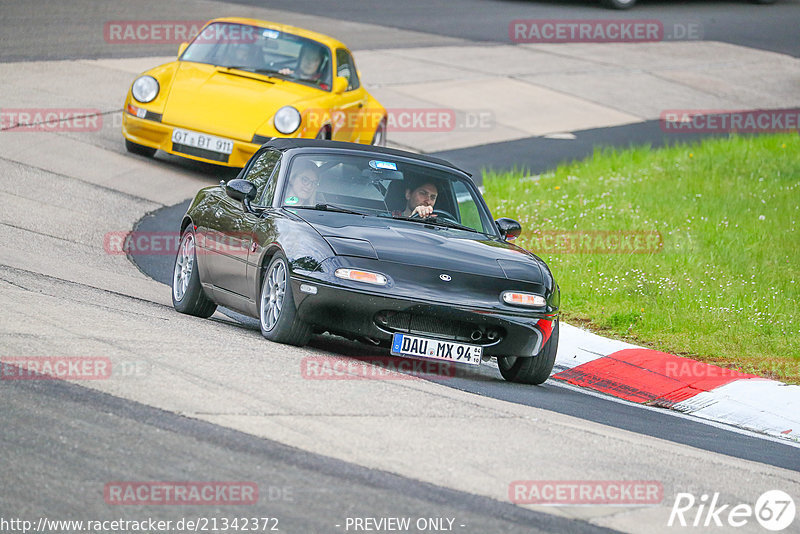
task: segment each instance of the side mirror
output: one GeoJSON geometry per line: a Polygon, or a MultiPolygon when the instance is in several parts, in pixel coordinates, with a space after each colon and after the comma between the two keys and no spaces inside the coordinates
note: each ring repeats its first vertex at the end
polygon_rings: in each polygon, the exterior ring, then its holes
{"type": "Polygon", "coordinates": [[[187,42],[182,42],[179,46],[178,53],[177,55],[179,59],[180,57],[186,49],[187,48],[189,43],[187,42]]]}
{"type": "Polygon", "coordinates": [[[226,183],[225,188],[226,194],[230,197],[236,200],[248,203],[256,198],[257,192],[256,186],[252,183],[243,179],[235,179],[226,183]]]}
{"type": "Polygon", "coordinates": [[[345,92],[347,88],[348,84],[348,80],[346,78],[339,76],[334,77],[332,92],[336,94],[340,94],[345,92]]]}
{"type": "Polygon", "coordinates": [[[517,238],[521,234],[522,228],[519,222],[509,218],[500,218],[496,220],[496,224],[503,238],[507,240],[512,240],[517,238]]]}

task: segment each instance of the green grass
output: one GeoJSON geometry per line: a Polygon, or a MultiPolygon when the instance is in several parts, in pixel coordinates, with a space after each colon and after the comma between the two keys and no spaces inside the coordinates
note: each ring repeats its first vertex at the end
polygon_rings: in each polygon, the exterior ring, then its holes
{"type": "Polygon", "coordinates": [[[484,174],[485,196],[495,217],[512,217],[522,222],[523,234],[517,243],[540,255],[550,266],[562,290],[561,306],[564,318],[608,335],[712,363],[800,384],[800,161],[800,135],[726,137],[660,149],[601,150],[585,161],[564,166],[535,178],[523,171],[484,174]],[[663,247],[641,253],[611,253],[579,247],[567,253],[543,246],[541,237],[555,231],[587,236],[659,232],[663,247]]]}

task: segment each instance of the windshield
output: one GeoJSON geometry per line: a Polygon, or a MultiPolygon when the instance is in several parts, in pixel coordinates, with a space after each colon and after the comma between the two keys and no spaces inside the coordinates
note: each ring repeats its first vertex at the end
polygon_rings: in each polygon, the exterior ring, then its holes
{"type": "Polygon", "coordinates": [[[275,30],[246,25],[217,22],[209,25],[193,40],[180,59],[184,61],[203,63],[277,76],[308,85],[312,85],[327,91],[331,89],[331,53],[327,47],[315,41],[275,30]]]}
{"type": "Polygon", "coordinates": [[[282,205],[286,207],[348,212],[369,216],[388,217],[416,221],[496,236],[494,224],[475,187],[462,176],[437,167],[412,163],[386,155],[371,155],[359,156],[327,153],[323,155],[297,155],[292,160],[282,196],[282,205]],[[433,212],[430,217],[422,218],[414,215],[415,208],[421,204],[431,206],[433,212]]]}

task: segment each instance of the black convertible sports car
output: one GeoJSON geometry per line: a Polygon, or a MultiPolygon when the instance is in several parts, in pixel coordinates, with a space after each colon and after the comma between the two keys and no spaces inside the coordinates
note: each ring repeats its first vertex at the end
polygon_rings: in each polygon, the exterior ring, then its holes
{"type": "Polygon", "coordinates": [[[313,333],[327,332],[389,348],[394,356],[428,358],[475,366],[495,356],[504,379],[533,384],[543,383],[552,372],[558,344],[559,289],[547,265],[537,256],[510,243],[522,231],[519,223],[508,218],[494,219],[469,175],[443,160],[380,147],[316,140],[274,139],[257,151],[236,179],[200,190],[181,222],[181,240],[174,268],[172,295],[174,307],[180,312],[208,318],[219,304],[260,319],[262,334],[271,341],[303,346],[313,333]]]}

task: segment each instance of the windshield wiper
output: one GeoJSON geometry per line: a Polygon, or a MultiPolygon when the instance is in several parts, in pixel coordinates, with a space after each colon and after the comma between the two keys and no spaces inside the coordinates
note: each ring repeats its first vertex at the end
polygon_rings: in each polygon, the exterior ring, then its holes
{"type": "Polygon", "coordinates": [[[220,68],[242,70],[247,72],[251,72],[264,75],[271,76],[286,77],[286,75],[281,74],[279,71],[271,69],[259,69],[254,67],[246,66],[230,65],[232,66],[224,65],[219,65],[220,68]]]}
{"type": "Polygon", "coordinates": [[[325,211],[330,211],[334,212],[351,214],[363,216],[368,216],[368,214],[346,208],[332,204],[328,203],[321,203],[311,206],[310,205],[304,206],[286,206],[284,207],[297,208],[305,208],[318,210],[325,211]]]}
{"type": "Polygon", "coordinates": [[[274,76],[276,75],[280,77],[285,77],[289,76],[281,73],[280,72],[280,71],[272,69],[259,69],[255,68],[257,69],[251,69],[256,73],[265,75],[274,76]]]}
{"type": "Polygon", "coordinates": [[[471,227],[446,219],[440,219],[437,217],[428,217],[424,218],[420,217],[414,217],[396,216],[392,218],[415,222],[459,229],[476,233],[484,233],[471,227]]]}
{"type": "Polygon", "coordinates": [[[218,65],[218,67],[226,69],[248,70],[252,69],[251,68],[251,67],[236,65],[218,65]]]}

